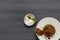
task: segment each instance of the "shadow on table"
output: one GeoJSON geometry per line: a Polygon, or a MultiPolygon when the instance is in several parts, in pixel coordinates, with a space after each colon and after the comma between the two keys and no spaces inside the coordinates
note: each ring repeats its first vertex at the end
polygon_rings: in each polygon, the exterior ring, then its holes
{"type": "Polygon", "coordinates": [[[39,40],[37,36],[35,34],[35,40],[39,40]]]}

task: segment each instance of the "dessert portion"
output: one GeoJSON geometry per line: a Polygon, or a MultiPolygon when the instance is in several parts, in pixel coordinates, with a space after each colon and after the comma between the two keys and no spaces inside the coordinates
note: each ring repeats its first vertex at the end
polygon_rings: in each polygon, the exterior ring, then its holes
{"type": "Polygon", "coordinates": [[[24,18],[24,22],[27,26],[31,26],[35,23],[36,19],[34,15],[32,14],[27,14],[24,18]]]}
{"type": "Polygon", "coordinates": [[[39,28],[35,28],[36,35],[37,34],[40,36],[44,35],[45,36],[50,40],[50,36],[51,38],[55,33],[56,31],[53,25],[48,24],[44,26],[43,30],[42,30],[39,28]]]}
{"type": "Polygon", "coordinates": [[[56,32],[54,26],[53,26],[49,24],[48,24],[44,26],[43,31],[44,36],[48,37],[49,40],[51,36],[52,37],[55,33],[56,32]]]}
{"type": "Polygon", "coordinates": [[[39,36],[43,35],[43,30],[42,32],[39,28],[35,28],[35,32],[39,35],[41,35],[39,36]]]}

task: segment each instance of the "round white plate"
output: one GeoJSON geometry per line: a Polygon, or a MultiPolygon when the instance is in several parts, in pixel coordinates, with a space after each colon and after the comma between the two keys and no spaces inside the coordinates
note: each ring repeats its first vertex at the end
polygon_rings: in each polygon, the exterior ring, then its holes
{"type": "MultiPolygon", "coordinates": [[[[36,29],[37,28],[41,28],[39,29],[43,30],[43,28],[46,24],[50,24],[54,26],[56,30],[56,33],[49,39],[52,40],[58,40],[60,37],[60,22],[56,19],[51,17],[47,17],[42,19],[41,19],[37,25],[36,29]]],[[[44,35],[40,36],[39,36],[36,34],[39,39],[42,40],[47,40],[45,36],[44,35]]]]}

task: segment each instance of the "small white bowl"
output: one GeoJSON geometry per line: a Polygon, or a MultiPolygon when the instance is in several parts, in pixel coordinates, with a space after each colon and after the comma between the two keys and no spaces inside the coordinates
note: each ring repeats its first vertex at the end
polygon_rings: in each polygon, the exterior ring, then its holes
{"type": "Polygon", "coordinates": [[[30,26],[31,26],[36,22],[32,20],[27,17],[27,16],[31,15],[34,19],[36,17],[32,14],[27,14],[26,16],[25,14],[24,21],[25,25],[30,26]]]}

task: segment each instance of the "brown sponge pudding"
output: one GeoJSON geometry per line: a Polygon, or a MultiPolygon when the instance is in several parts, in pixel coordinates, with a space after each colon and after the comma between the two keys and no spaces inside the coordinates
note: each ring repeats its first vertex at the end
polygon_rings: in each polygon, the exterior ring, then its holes
{"type": "Polygon", "coordinates": [[[55,34],[55,30],[54,26],[47,24],[49,25],[45,25],[43,29],[43,34],[47,37],[51,37],[55,34]]]}
{"type": "Polygon", "coordinates": [[[43,33],[39,28],[35,28],[35,32],[39,35],[41,36],[43,33]]]}

